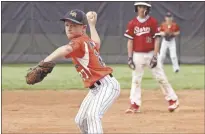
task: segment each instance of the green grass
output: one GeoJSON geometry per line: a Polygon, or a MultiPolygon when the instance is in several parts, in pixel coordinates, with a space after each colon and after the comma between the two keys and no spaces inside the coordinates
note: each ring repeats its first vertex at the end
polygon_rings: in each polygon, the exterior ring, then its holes
{"type": "MultiPolygon", "coordinates": [[[[59,64],[54,68],[53,72],[46,77],[43,81],[43,82],[33,85],[27,85],[25,81],[25,76],[29,67],[34,66],[31,64],[8,64],[2,66],[2,86],[3,90],[27,89],[51,89],[55,90],[64,89],[84,89],[82,84],[81,79],[71,64],[59,64]]],[[[179,73],[177,74],[173,73],[171,65],[165,65],[165,71],[169,80],[172,85],[174,89],[178,90],[179,89],[204,89],[204,66],[202,65],[181,65],[181,69],[179,73]]],[[[131,78],[131,70],[126,66],[128,65],[110,65],[114,70],[114,76],[119,80],[122,89],[128,89],[130,88],[131,78]]],[[[145,73],[143,77],[142,84],[142,88],[145,89],[155,89],[159,88],[159,86],[155,79],[153,79],[150,70],[146,69],[145,68],[145,73]]]]}

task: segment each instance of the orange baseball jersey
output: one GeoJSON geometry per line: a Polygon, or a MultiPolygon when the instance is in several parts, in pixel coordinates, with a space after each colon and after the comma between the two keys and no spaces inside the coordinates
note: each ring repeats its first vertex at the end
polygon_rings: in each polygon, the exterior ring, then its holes
{"type": "Polygon", "coordinates": [[[168,23],[163,22],[160,27],[160,32],[175,32],[179,31],[179,26],[174,22],[173,21],[171,25],[166,24],[168,23]]]}
{"type": "Polygon", "coordinates": [[[102,78],[107,75],[113,72],[112,68],[106,66],[99,54],[99,49],[94,41],[90,39],[87,35],[84,35],[77,38],[72,39],[70,43],[67,45],[70,45],[73,49],[73,51],[65,57],[68,58],[72,58],[72,60],[78,73],[79,73],[82,78],[85,87],[87,88],[93,85],[94,83],[102,78]]]}

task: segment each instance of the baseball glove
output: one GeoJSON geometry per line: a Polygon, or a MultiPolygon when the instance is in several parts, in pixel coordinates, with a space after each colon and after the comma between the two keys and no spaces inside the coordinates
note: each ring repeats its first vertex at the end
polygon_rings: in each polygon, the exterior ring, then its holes
{"type": "Polygon", "coordinates": [[[27,84],[32,84],[32,85],[36,83],[40,82],[46,77],[49,72],[50,74],[55,66],[55,63],[53,62],[47,62],[41,61],[40,63],[32,68],[29,69],[26,76],[25,75],[27,84]]]}
{"type": "Polygon", "coordinates": [[[151,60],[150,65],[151,68],[155,68],[157,65],[157,56],[154,55],[151,60]]]}
{"type": "Polygon", "coordinates": [[[135,65],[133,61],[133,59],[134,58],[130,57],[128,59],[128,66],[133,70],[135,70],[135,65]]]}
{"type": "Polygon", "coordinates": [[[165,40],[168,41],[170,41],[173,37],[174,39],[174,34],[172,33],[166,33],[165,36],[165,40]]]}

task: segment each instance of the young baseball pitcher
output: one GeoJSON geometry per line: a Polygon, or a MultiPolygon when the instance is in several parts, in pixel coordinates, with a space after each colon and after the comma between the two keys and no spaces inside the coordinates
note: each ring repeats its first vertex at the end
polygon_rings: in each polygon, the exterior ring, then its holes
{"type": "Polygon", "coordinates": [[[165,22],[162,23],[160,27],[160,31],[162,38],[163,36],[162,40],[160,52],[160,59],[163,65],[163,63],[166,57],[166,53],[168,48],[169,48],[171,60],[173,65],[173,69],[175,73],[179,72],[180,68],[179,67],[178,60],[176,52],[176,44],[175,37],[179,35],[180,33],[179,27],[176,22],[173,21],[173,17],[171,13],[169,12],[168,12],[165,17],[165,22]]]}
{"type": "Polygon", "coordinates": [[[125,32],[124,36],[128,38],[127,46],[128,50],[128,64],[131,69],[133,69],[132,76],[132,82],[130,96],[130,106],[126,111],[126,113],[135,113],[140,111],[141,101],[141,81],[143,76],[144,70],[146,66],[150,68],[152,72],[153,75],[159,83],[165,96],[165,98],[168,102],[169,103],[168,110],[172,112],[173,111],[179,106],[179,103],[178,98],[174,91],[172,87],[169,83],[162,67],[161,62],[159,62],[158,58],[159,44],[160,32],[159,34],[157,20],[149,15],[149,12],[152,6],[148,3],[142,2],[137,2],[134,4],[135,10],[136,13],[137,11],[137,16],[135,17],[128,23],[126,32],[125,32]]]}
{"type": "Polygon", "coordinates": [[[99,54],[100,46],[100,42],[101,42],[95,27],[97,19],[97,13],[91,11],[86,14],[83,11],[75,9],[76,10],[69,11],[61,20],[64,22],[66,35],[70,41],[69,43],[57,49],[51,54],[42,61],[34,68],[27,74],[26,79],[28,84],[34,84],[43,80],[46,75],[51,72],[55,65],[54,61],[60,58],[72,58],[73,63],[77,71],[82,78],[85,87],[90,89],[88,94],[84,99],[76,116],[75,121],[80,129],[81,133],[85,133],[96,134],[103,133],[103,130],[101,120],[104,114],[113,103],[120,94],[120,85],[112,74],[113,71],[111,67],[106,66],[99,54]],[[91,34],[91,38],[86,35],[87,22],[88,22],[91,34]]]}

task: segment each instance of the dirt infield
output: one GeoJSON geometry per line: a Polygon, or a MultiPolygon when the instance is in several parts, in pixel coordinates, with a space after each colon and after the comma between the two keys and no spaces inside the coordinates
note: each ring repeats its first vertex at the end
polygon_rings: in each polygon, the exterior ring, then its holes
{"type": "MultiPolygon", "coordinates": [[[[180,99],[180,108],[178,112],[170,113],[167,110],[167,104],[160,90],[143,90],[143,102],[141,110],[141,113],[130,115],[123,114],[128,105],[129,90],[123,90],[118,100],[113,105],[105,115],[103,119],[103,125],[105,133],[176,133],[204,133],[204,90],[188,90],[178,91],[177,93],[180,99]]],[[[2,91],[2,129],[3,133],[75,133],[79,133],[78,129],[75,124],[74,119],[79,107],[80,103],[88,91],[77,90],[61,91],[52,91],[45,90],[41,91],[2,91]]]]}

